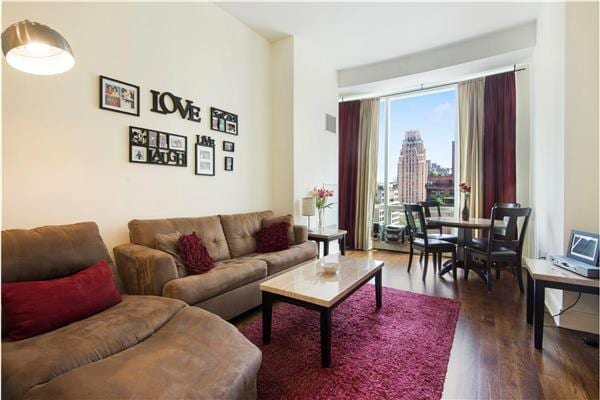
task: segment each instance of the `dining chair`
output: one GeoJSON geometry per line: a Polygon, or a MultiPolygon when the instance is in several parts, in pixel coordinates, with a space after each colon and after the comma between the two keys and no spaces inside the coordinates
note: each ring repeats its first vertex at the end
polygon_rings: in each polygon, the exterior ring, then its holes
{"type": "MultiPolygon", "coordinates": [[[[521,203],[503,202],[497,202],[493,204],[492,210],[494,207],[507,208],[521,208],[521,203]]],[[[487,246],[487,232],[483,232],[484,237],[476,237],[472,239],[473,243],[474,243],[480,246],[487,246]]],[[[496,227],[494,231],[495,235],[500,237],[505,236],[505,228],[501,227],[496,227]]],[[[497,277],[499,280],[499,273],[497,277]]],[[[490,214],[491,216],[491,211],[490,214]]]]}
{"type": "MultiPolygon", "coordinates": [[[[434,222],[429,222],[428,223],[426,219],[426,223],[427,230],[438,230],[439,228],[439,233],[429,234],[428,232],[428,238],[433,239],[442,240],[453,243],[457,243],[458,239],[456,235],[448,234],[444,234],[442,225],[438,223],[434,222]]],[[[427,219],[433,216],[440,217],[442,216],[439,202],[434,200],[429,200],[427,201],[423,201],[416,203],[423,207],[424,214],[427,219]]],[[[434,255],[434,263],[439,263],[441,266],[441,259],[436,260],[435,252],[434,255]]],[[[419,262],[422,262],[423,256],[423,251],[420,254],[419,262]]]]}
{"type": "Polygon", "coordinates": [[[409,240],[410,248],[409,253],[408,272],[410,272],[414,252],[414,248],[424,253],[423,280],[425,280],[427,271],[429,255],[430,253],[434,255],[434,269],[439,261],[441,263],[442,253],[451,253],[451,256],[453,276],[456,282],[457,277],[456,262],[456,244],[442,240],[429,238],[427,232],[427,228],[423,207],[418,204],[404,204],[405,215],[406,219],[409,236],[409,240]]]}
{"type": "Polygon", "coordinates": [[[520,291],[524,292],[521,261],[524,241],[529,219],[531,214],[531,208],[511,207],[496,207],[495,205],[492,209],[487,241],[484,246],[475,242],[465,247],[465,278],[467,278],[469,270],[475,258],[481,260],[485,265],[485,270],[486,282],[488,291],[491,291],[491,272],[492,266],[495,266],[498,275],[499,268],[502,263],[508,264],[515,268],[520,291]],[[502,236],[495,233],[500,221],[504,222],[504,230],[505,234],[502,236]],[[521,227],[519,231],[519,224],[521,227]]]}

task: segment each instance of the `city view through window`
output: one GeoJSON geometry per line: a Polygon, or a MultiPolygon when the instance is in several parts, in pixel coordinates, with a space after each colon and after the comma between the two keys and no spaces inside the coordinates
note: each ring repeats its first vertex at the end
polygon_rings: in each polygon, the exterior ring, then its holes
{"type": "Polygon", "coordinates": [[[454,177],[456,124],[456,89],[452,88],[445,90],[382,100],[380,110],[377,186],[374,215],[374,222],[384,225],[397,225],[405,223],[403,204],[435,199],[440,204],[443,215],[453,215],[455,203],[455,181],[454,177]]]}

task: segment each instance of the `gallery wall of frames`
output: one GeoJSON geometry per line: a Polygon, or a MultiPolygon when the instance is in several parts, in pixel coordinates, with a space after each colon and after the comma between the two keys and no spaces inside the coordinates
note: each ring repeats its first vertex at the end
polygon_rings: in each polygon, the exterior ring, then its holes
{"type": "MultiPolygon", "coordinates": [[[[184,134],[161,131],[147,127],[128,126],[129,142],[129,163],[148,164],[181,167],[188,167],[188,136],[184,134]]],[[[101,75],[99,79],[99,108],[140,117],[141,113],[140,106],[141,90],[139,86],[101,75]]],[[[215,149],[217,140],[222,140],[222,152],[235,153],[235,142],[228,140],[224,136],[216,139],[210,136],[195,133],[196,137],[194,167],[195,174],[201,176],[216,176],[216,165],[223,165],[223,171],[229,172],[234,170],[234,158],[232,153],[223,157],[223,162],[216,163],[215,149]]],[[[202,108],[195,104],[193,100],[185,99],[170,92],[162,92],[155,90],[148,90],[152,100],[151,112],[167,115],[172,114],[189,121],[202,124],[190,127],[196,130],[203,130],[202,108]]],[[[214,107],[210,107],[210,112],[207,119],[209,123],[208,129],[224,135],[239,135],[239,122],[237,114],[214,107]]]]}

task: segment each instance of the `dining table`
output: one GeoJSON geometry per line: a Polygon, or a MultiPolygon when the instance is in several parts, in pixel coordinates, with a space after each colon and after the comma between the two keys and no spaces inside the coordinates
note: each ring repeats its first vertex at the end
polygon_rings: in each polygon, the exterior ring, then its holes
{"type": "MultiPolygon", "coordinates": [[[[428,224],[433,224],[440,225],[444,227],[457,228],[458,232],[457,239],[457,253],[456,268],[466,269],[465,251],[465,247],[472,244],[473,235],[473,231],[487,229],[491,228],[491,219],[481,218],[471,218],[464,220],[459,216],[440,216],[436,217],[428,217],[426,220],[428,224]]],[[[451,261],[446,261],[443,267],[439,272],[440,277],[452,270],[452,265],[451,261]]],[[[487,279],[485,275],[481,270],[468,268],[485,281],[487,279]]],[[[497,219],[494,223],[494,228],[506,228],[505,222],[497,219]]]]}

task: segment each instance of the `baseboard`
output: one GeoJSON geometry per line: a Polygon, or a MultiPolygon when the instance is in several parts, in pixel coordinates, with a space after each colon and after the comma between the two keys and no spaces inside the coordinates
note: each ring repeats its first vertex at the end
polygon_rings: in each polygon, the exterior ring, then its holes
{"type": "Polygon", "coordinates": [[[584,312],[572,309],[559,316],[554,318],[555,321],[559,327],[579,331],[588,333],[599,334],[598,315],[596,314],[584,312]]]}

